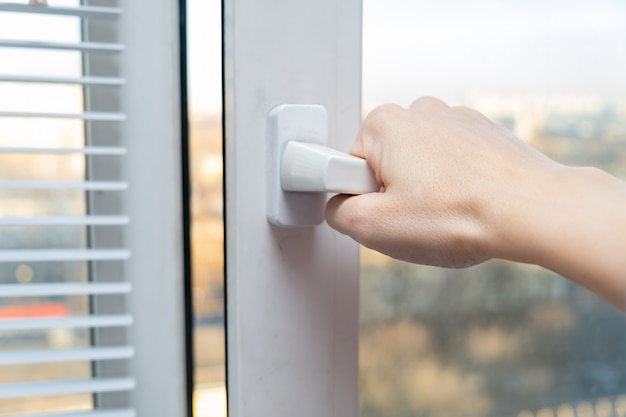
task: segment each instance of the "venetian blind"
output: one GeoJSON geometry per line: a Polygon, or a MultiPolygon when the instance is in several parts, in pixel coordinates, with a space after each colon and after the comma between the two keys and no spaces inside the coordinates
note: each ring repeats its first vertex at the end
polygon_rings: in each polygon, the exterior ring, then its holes
{"type": "MultiPolygon", "coordinates": [[[[78,228],[84,232],[84,243],[75,247],[57,244],[53,237],[47,244],[34,247],[19,240],[0,249],[0,263],[41,270],[41,264],[50,270],[43,281],[25,279],[21,282],[0,281],[0,305],[22,308],[22,313],[0,316],[0,333],[18,335],[22,332],[46,332],[61,329],[84,329],[89,336],[87,343],[78,347],[54,347],[31,349],[4,349],[0,351],[0,373],[3,366],[29,365],[86,361],[92,364],[91,378],[37,380],[0,384],[0,400],[82,394],[94,395],[94,399],[104,395],[122,395],[115,401],[94,401],[87,408],[60,412],[41,409],[35,414],[15,414],[32,416],[99,417],[132,417],[135,413],[124,395],[136,386],[127,366],[107,367],[109,363],[129,360],[135,352],[123,335],[134,319],[123,304],[132,287],[124,275],[124,264],[132,255],[124,243],[124,230],[130,221],[119,202],[129,186],[118,167],[127,152],[120,138],[120,125],[126,118],[115,98],[126,85],[122,74],[111,75],[111,68],[116,69],[125,49],[121,42],[92,42],[82,33],[81,40],[74,42],[40,40],[0,39],[0,47],[9,49],[59,52],[59,60],[66,58],[61,52],[72,51],[80,55],[83,68],[79,76],[61,76],[39,72],[35,75],[15,73],[0,73],[0,82],[19,86],[74,85],[81,89],[83,96],[83,111],[71,113],[37,109],[31,111],[24,107],[0,110],[0,118],[36,123],[45,120],[73,120],[82,124],[85,137],[84,146],[60,146],[56,143],[26,146],[17,139],[8,147],[5,141],[0,150],[0,156],[57,155],[78,155],[84,162],[84,178],[71,180],[60,178],[20,178],[0,179],[0,191],[22,193],[78,192],[85,198],[85,208],[82,213],[55,213],[53,209],[42,215],[14,213],[0,217],[0,230],[14,228],[28,234],[30,229],[47,230],[46,236],[52,236],[61,228],[78,228]],[[70,311],[62,314],[38,315],[23,307],[20,300],[29,299],[48,305],[47,300],[62,300],[64,297],[85,297],[89,305],[84,314],[74,314],[70,311]],[[69,266],[83,264],[87,277],[82,280],[70,280],[65,274],[69,266]],[[108,300],[114,300],[115,308],[106,308],[108,300]],[[101,64],[106,71],[98,71],[101,64]],[[100,107],[99,102],[109,103],[100,107]]],[[[123,12],[121,8],[83,5],[67,6],[48,5],[40,0],[29,4],[0,2],[0,15],[55,15],[80,19],[82,31],[106,21],[109,29],[113,28],[123,12]]]]}

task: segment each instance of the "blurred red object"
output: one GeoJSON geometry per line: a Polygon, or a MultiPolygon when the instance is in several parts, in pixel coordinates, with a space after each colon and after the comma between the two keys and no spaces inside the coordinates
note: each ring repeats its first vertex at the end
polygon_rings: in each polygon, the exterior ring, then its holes
{"type": "Polygon", "coordinates": [[[71,312],[65,304],[59,303],[41,303],[41,304],[9,306],[0,307],[0,319],[32,318],[48,318],[69,316],[71,312]]]}

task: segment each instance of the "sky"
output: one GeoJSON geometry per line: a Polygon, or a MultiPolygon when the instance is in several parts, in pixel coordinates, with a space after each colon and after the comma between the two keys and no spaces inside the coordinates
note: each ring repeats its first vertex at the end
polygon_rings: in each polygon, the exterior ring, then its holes
{"type": "MultiPolygon", "coordinates": [[[[384,102],[395,102],[406,106],[415,98],[422,95],[436,95],[452,103],[460,103],[469,92],[492,94],[570,94],[626,97],[626,46],[626,2],[622,0],[511,0],[507,1],[497,0],[364,0],[363,27],[363,104],[366,109],[384,102]]],[[[188,7],[190,99],[194,112],[219,113],[221,104],[220,87],[220,0],[189,0],[188,7]]],[[[77,23],[68,24],[61,18],[9,15],[0,16],[0,38],[39,39],[71,40],[77,33],[77,23]]],[[[69,54],[63,59],[51,59],[42,52],[23,52],[0,48],[0,72],[8,73],[30,72],[40,70],[61,74],[76,72],[76,58],[69,54]],[[45,66],[36,64],[36,59],[45,61],[45,66]]],[[[75,4],[77,0],[48,0],[52,4],[75,4]]]]}
{"type": "Polygon", "coordinates": [[[439,95],[451,101],[460,101],[468,91],[508,94],[577,94],[626,95],[626,2],[614,0],[570,0],[566,1],[526,0],[431,1],[419,0],[364,0],[363,64],[364,105],[388,101],[409,104],[416,95],[439,95]]]}

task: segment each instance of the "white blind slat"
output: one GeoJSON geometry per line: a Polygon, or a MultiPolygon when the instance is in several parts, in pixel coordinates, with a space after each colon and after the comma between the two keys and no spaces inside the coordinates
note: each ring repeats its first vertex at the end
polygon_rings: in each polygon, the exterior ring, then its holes
{"type": "Polygon", "coordinates": [[[71,295],[94,295],[117,294],[125,294],[130,292],[132,287],[130,283],[123,282],[121,283],[58,283],[40,284],[36,283],[22,284],[6,284],[0,285],[0,298],[17,297],[29,297],[71,295]]]}
{"type": "Polygon", "coordinates": [[[71,51],[90,52],[111,52],[115,53],[124,51],[124,45],[116,43],[81,42],[72,43],[60,42],[36,41],[0,39],[0,47],[53,50],[71,51]]]}
{"type": "Polygon", "coordinates": [[[81,225],[104,226],[126,225],[129,224],[129,216],[47,216],[25,217],[0,217],[0,226],[60,226],[81,225]]]}
{"type": "Polygon", "coordinates": [[[50,249],[33,250],[19,249],[17,250],[0,250],[0,262],[31,262],[54,261],[87,261],[110,260],[125,260],[130,258],[130,251],[126,249],[50,249]]]}
{"type": "Polygon", "coordinates": [[[91,18],[113,18],[117,17],[121,14],[122,10],[121,8],[109,7],[85,6],[72,7],[54,6],[50,5],[45,7],[35,7],[24,4],[18,4],[6,2],[0,2],[0,11],[26,13],[72,16],[91,18]]]}
{"type": "Polygon", "coordinates": [[[34,147],[0,147],[0,153],[7,154],[15,153],[26,154],[73,154],[96,155],[102,155],[119,156],[127,154],[127,149],[122,147],[93,147],[71,148],[56,148],[34,147]]]}
{"type": "Polygon", "coordinates": [[[10,417],[136,417],[135,411],[130,409],[121,409],[117,410],[97,410],[91,411],[75,412],[44,414],[33,414],[14,416],[7,416],[10,417]]]}
{"type": "Polygon", "coordinates": [[[22,350],[16,351],[0,352],[0,365],[13,365],[38,364],[60,362],[95,361],[127,359],[133,357],[134,351],[131,347],[124,346],[122,347],[98,347],[78,349],[57,349],[35,350],[22,350]]]}
{"type": "Polygon", "coordinates": [[[34,83],[57,84],[70,84],[89,85],[112,86],[121,86],[125,84],[125,79],[118,77],[98,77],[94,76],[76,77],[61,77],[39,76],[15,75],[0,75],[0,82],[34,83]]]}
{"type": "Polygon", "coordinates": [[[60,328],[91,328],[114,327],[124,327],[132,324],[132,317],[129,315],[113,315],[103,316],[79,316],[58,318],[16,319],[0,319],[0,331],[44,330],[60,328]]]}
{"type": "Polygon", "coordinates": [[[111,378],[109,379],[101,379],[81,380],[61,381],[28,383],[10,384],[0,385],[0,399],[20,398],[41,396],[88,393],[92,392],[97,393],[107,392],[126,391],[133,389],[135,385],[134,379],[130,378],[111,378]]]}
{"type": "Polygon", "coordinates": [[[122,113],[110,112],[99,112],[69,113],[34,112],[16,112],[0,111],[0,117],[27,118],[40,118],[63,119],[76,119],[88,121],[100,121],[121,122],[126,119],[126,115],[122,113]]]}
{"type": "Polygon", "coordinates": [[[0,189],[23,190],[88,190],[107,191],[124,190],[128,188],[128,184],[126,182],[116,181],[80,181],[76,182],[66,181],[0,181],[0,189]]]}

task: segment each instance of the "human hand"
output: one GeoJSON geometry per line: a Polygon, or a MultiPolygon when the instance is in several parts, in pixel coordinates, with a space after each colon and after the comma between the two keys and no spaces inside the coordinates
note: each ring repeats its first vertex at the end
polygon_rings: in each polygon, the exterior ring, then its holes
{"type": "Polygon", "coordinates": [[[381,186],[381,192],[355,196],[339,195],[332,198],[327,205],[326,218],[329,225],[368,247],[393,257],[415,263],[451,267],[468,267],[493,257],[512,258],[501,245],[510,241],[508,222],[516,222],[525,203],[536,199],[553,173],[563,168],[503,128],[495,125],[480,113],[464,107],[451,107],[437,99],[426,97],[416,100],[408,110],[391,104],[378,107],[367,116],[350,152],[367,160],[381,186]]]}

